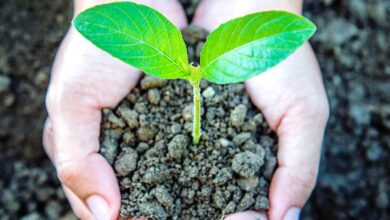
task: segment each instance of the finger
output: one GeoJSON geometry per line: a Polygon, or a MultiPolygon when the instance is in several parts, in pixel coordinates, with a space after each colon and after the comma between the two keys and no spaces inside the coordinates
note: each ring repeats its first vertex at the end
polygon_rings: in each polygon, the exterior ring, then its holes
{"type": "Polygon", "coordinates": [[[266,214],[262,213],[255,212],[251,211],[247,211],[247,212],[236,213],[228,216],[224,219],[227,220],[262,220],[267,220],[267,218],[266,214]]]}
{"type": "MultiPolygon", "coordinates": [[[[97,153],[99,146],[99,135],[100,113],[99,109],[85,108],[85,105],[79,112],[72,108],[68,109],[68,114],[64,116],[59,116],[53,117],[53,127],[55,139],[54,161],[60,181],[65,186],[81,201],[87,206],[90,213],[85,213],[85,211],[78,211],[80,216],[83,216],[92,214],[97,219],[115,219],[118,214],[120,205],[120,196],[119,189],[114,172],[109,164],[101,155],[97,153]]],[[[80,205],[72,203],[72,207],[80,207],[80,205]]],[[[74,198],[71,202],[76,202],[74,198]]],[[[79,210],[84,208],[75,208],[79,210]]]]}
{"type": "Polygon", "coordinates": [[[299,105],[290,108],[282,120],[277,130],[279,144],[278,157],[279,166],[276,171],[272,179],[270,189],[270,211],[269,213],[270,219],[298,219],[300,210],[304,205],[309,197],[315,185],[317,177],[320,158],[321,148],[327,117],[326,108],[322,109],[318,107],[307,105],[299,105]]]}
{"type": "MultiPolygon", "coordinates": [[[[90,213],[88,209],[85,205],[69,188],[64,185],[62,185],[65,194],[68,199],[75,214],[81,219],[92,219],[93,217],[90,213]]],[[[55,149],[53,135],[53,127],[50,118],[47,118],[45,124],[44,128],[43,141],[44,148],[46,152],[50,159],[54,162],[54,151],[55,149]]]]}
{"type": "Polygon", "coordinates": [[[184,10],[182,6],[179,2],[175,1],[163,1],[159,0],[161,1],[152,1],[152,2],[150,6],[151,7],[157,10],[161,13],[176,26],[180,29],[182,29],[186,27],[188,23],[184,10]]]}
{"type": "Polygon", "coordinates": [[[108,104],[106,103],[100,103],[94,99],[83,94],[71,87],[67,87],[59,88],[56,84],[52,84],[49,90],[49,94],[47,100],[47,107],[50,119],[45,130],[45,146],[55,165],[61,183],[81,201],[88,209],[83,208],[75,199],[70,200],[73,206],[79,216],[84,216],[93,215],[97,219],[115,219],[119,213],[120,203],[120,196],[119,189],[114,172],[109,164],[101,155],[97,153],[99,148],[99,134],[101,115],[99,106],[108,104]],[[55,90],[57,93],[50,93],[55,90]]]}
{"type": "Polygon", "coordinates": [[[87,206],[85,205],[83,201],[82,201],[67,187],[63,185],[62,186],[63,190],[71,205],[73,211],[79,219],[92,219],[94,218],[89,211],[87,206]]]}
{"type": "MultiPolygon", "coordinates": [[[[186,27],[188,22],[183,8],[179,2],[170,0],[161,0],[157,1],[143,0],[134,0],[131,2],[134,2],[140,4],[146,5],[157,10],[170,20],[172,23],[180,29],[182,29],[186,27]]],[[[110,3],[113,1],[111,0],[102,0],[98,3],[94,1],[76,1],[75,13],[76,15],[82,11],[95,5],[100,4],[110,3]]],[[[129,1],[127,0],[119,0],[122,1],[129,1]]]]}
{"type": "Polygon", "coordinates": [[[286,219],[293,219],[299,215],[299,211],[303,206],[308,198],[315,184],[317,175],[324,130],[329,114],[329,107],[321,78],[321,74],[314,55],[308,43],[293,55],[281,63],[276,67],[269,70],[265,73],[254,78],[246,82],[246,86],[249,94],[254,104],[261,109],[271,128],[277,132],[279,145],[278,154],[278,160],[279,166],[275,173],[270,185],[270,208],[269,215],[271,220],[275,219],[279,220],[286,216],[290,216],[286,219]],[[294,92],[277,92],[287,89],[294,92]]]}

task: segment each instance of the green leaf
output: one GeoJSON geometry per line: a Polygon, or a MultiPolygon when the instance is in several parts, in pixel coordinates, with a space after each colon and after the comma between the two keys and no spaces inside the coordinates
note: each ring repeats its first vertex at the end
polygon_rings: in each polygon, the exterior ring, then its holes
{"type": "Polygon", "coordinates": [[[281,62],[294,52],[298,48],[315,33],[316,28],[314,24],[305,18],[291,13],[280,11],[269,11],[249,15],[232,20],[222,25],[210,34],[201,53],[201,58],[202,76],[212,82],[221,84],[241,82],[261,73],[281,62]]]}
{"type": "Polygon", "coordinates": [[[114,3],[106,4],[96,6],[81,13],[73,20],[73,25],[81,34],[98,47],[109,53],[113,56],[149,74],[157,77],[169,79],[182,78],[186,78],[189,74],[186,47],[180,32],[170,21],[157,11],[146,6],[128,2],[118,2],[114,3]]]}

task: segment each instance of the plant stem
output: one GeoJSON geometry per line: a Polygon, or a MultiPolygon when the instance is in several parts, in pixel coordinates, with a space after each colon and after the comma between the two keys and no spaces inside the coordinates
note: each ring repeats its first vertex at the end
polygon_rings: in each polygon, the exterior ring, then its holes
{"type": "Polygon", "coordinates": [[[201,135],[201,102],[199,82],[192,84],[193,88],[194,100],[194,106],[193,129],[193,144],[197,145],[199,142],[201,135]]]}

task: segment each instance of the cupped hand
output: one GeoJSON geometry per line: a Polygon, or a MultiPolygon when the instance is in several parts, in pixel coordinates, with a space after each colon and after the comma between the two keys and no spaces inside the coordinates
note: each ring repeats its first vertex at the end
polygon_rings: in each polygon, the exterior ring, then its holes
{"type": "MultiPolygon", "coordinates": [[[[323,136],[329,113],[328,103],[322,80],[321,74],[315,57],[310,45],[306,43],[287,59],[275,67],[245,82],[246,88],[254,104],[263,112],[268,123],[278,136],[279,147],[277,156],[279,165],[272,179],[270,187],[270,209],[267,217],[272,220],[291,219],[299,219],[300,210],[304,205],[311,193],[315,185],[318,171],[323,136]]],[[[293,1],[277,0],[273,1],[263,0],[233,0],[228,2],[221,0],[204,0],[200,5],[194,19],[194,23],[211,31],[224,22],[237,17],[258,11],[271,10],[287,10],[298,14],[301,13],[302,1],[293,1]]],[[[227,220],[256,219],[267,219],[266,213],[245,212],[227,216],[227,220]]]]}
{"type": "MultiPolygon", "coordinates": [[[[48,118],[45,125],[43,142],[46,151],[55,166],[60,181],[76,215],[82,219],[117,219],[120,207],[120,190],[114,172],[105,159],[98,153],[99,147],[99,136],[101,117],[101,109],[107,107],[114,107],[122,100],[137,83],[141,73],[137,70],[107,54],[93,45],[81,36],[74,28],[70,28],[60,47],[55,59],[52,71],[51,79],[46,99],[48,118]]],[[[144,4],[161,12],[177,26],[182,29],[187,23],[183,10],[177,1],[167,0],[158,1],[148,0],[133,1],[144,4]]],[[[75,0],[75,14],[94,5],[111,2],[106,0],[86,1],[75,0]]]]}

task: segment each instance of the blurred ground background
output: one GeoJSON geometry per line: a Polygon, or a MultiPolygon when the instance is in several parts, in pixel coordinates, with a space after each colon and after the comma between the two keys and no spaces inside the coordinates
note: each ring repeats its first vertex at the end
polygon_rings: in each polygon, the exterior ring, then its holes
{"type": "MultiPolygon", "coordinates": [[[[303,219],[390,219],[390,213],[390,40],[390,0],[305,0],[305,15],[314,20],[318,27],[319,31],[312,41],[321,66],[332,112],[325,138],[323,154],[318,185],[303,212],[303,219]]],[[[0,219],[75,219],[60,187],[53,169],[41,146],[41,131],[45,115],[44,96],[49,78],[51,64],[60,41],[65,33],[71,18],[71,1],[57,0],[0,0],[0,219]]],[[[190,15],[193,11],[197,0],[182,0],[190,15]]]]}

